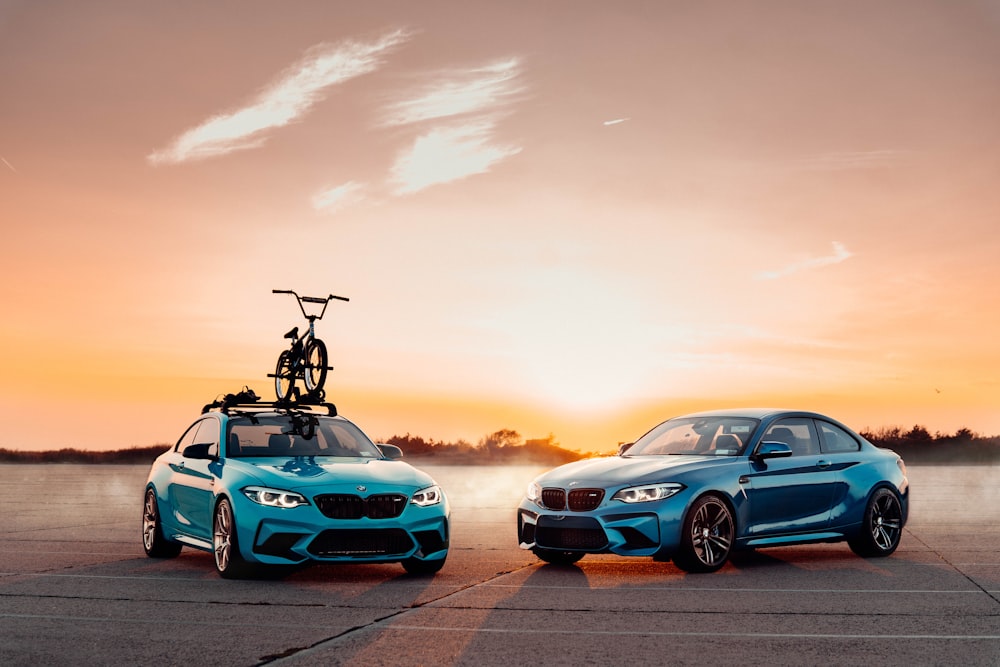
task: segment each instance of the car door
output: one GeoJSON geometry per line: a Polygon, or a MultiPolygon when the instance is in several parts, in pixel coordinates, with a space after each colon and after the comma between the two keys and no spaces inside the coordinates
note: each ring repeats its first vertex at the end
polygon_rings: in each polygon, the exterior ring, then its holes
{"type": "Polygon", "coordinates": [[[863,495],[867,492],[867,488],[855,489],[855,494],[861,493],[862,497],[851,497],[851,487],[848,481],[852,468],[861,464],[862,449],[860,442],[856,437],[839,426],[823,420],[815,420],[820,437],[821,450],[823,454],[821,465],[826,465],[828,471],[836,477],[831,503],[830,527],[839,526],[857,519],[858,507],[864,502],[863,495]]]}
{"type": "Polygon", "coordinates": [[[837,475],[824,465],[818,437],[813,420],[808,418],[786,418],[771,424],[759,442],[781,442],[792,448],[792,455],[785,458],[771,458],[760,461],[751,460],[750,472],[741,477],[740,481],[746,494],[749,520],[747,534],[755,537],[822,530],[828,526],[837,475]]]}
{"type": "Polygon", "coordinates": [[[179,530],[194,537],[210,540],[215,477],[212,468],[217,468],[221,426],[219,420],[212,417],[206,417],[195,423],[182,438],[177,447],[177,454],[170,463],[173,472],[168,493],[179,530]],[[216,458],[212,459],[194,458],[189,455],[193,446],[216,458]]]}

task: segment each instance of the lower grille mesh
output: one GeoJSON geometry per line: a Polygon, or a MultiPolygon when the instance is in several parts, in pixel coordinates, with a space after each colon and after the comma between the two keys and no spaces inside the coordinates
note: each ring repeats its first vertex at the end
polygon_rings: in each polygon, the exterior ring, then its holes
{"type": "Polygon", "coordinates": [[[367,556],[401,555],[411,551],[415,546],[413,541],[404,529],[380,529],[336,530],[332,529],[324,531],[317,536],[308,547],[309,552],[317,557],[352,556],[360,557],[367,556]]]}
{"type": "Polygon", "coordinates": [[[607,537],[602,529],[570,528],[558,528],[537,526],[535,533],[535,541],[538,546],[546,548],[561,549],[600,550],[608,546],[607,537]]]}

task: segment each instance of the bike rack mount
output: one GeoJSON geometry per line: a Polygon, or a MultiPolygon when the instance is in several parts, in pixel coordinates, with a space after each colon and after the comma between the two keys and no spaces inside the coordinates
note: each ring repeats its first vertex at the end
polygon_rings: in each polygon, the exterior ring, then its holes
{"type": "Polygon", "coordinates": [[[269,402],[261,401],[254,391],[245,386],[240,392],[227,394],[204,406],[202,410],[202,414],[215,410],[229,415],[232,411],[247,411],[245,410],[284,412],[299,412],[319,408],[325,409],[328,416],[337,416],[337,409],[334,404],[323,400],[322,392],[318,395],[310,394],[300,397],[296,390],[296,395],[293,399],[285,401],[273,401],[269,402]]]}

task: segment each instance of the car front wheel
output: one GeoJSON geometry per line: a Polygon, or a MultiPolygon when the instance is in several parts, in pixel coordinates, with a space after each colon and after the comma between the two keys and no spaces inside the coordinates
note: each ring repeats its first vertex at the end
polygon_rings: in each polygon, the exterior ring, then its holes
{"type": "Polygon", "coordinates": [[[862,532],[847,543],[857,555],[864,557],[884,557],[893,553],[898,546],[901,538],[903,522],[902,507],[897,495],[888,488],[880,488],[870,498],[864,515],[862,532]]]}
{"type": "Polygon", "coordinates": [[[214,558],[217,571],[224,578],[241,578],[251,575],[252,566],[244,560],[240,552],[234,514],[229,499],[223,498],[217,504],[213,520],[213,544],[214,558]]]}
{"type": "Polygon", "coordinates": [[[712,572],[721,568],[729,557],[735,534],[735,523],[730,509],[722,499],[713,495],[707,495],[697,500],[689,510],[684,522],[680,547],[673,560],[678,567],[688,572],[712,572]]]}
{"type": "Polygon", "coordinates": [[[143,507],[142,534],[144,550],[149,557],[158,558],[172,558],[177,556],[182,548],[182,544],[165,539],[163,534],[155,491],[150,487],[146,493],[143,507]]]}

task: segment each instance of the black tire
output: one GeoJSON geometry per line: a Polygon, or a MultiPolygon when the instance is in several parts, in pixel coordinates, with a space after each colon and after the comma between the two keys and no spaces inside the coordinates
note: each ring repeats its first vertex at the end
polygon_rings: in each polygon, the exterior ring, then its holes
{"type": "Polygon", "coordinates": [[[230,502],[227,498],[222,498],[217,504],[213,517],[213,546],[214,560],[217,572],[224,578],[231,579],[245,578],[252,574],[254,568],[242,556],[240,551],[234,514],[230,502]]]}
{"type": "Polygon", "coordinates": [[[408,574],[415,575],[428,575],[433,574],[441,570],[445,563],[446,559],[428,560],[423,560],[415,558],[409,558],[400,562],[408,574]]]}
{"type": "Polygon", "coordinates": [[[735,524],[732,513],[726,503],[716,495],[707,495],[698,499],[690,508],[684,521],[680,547],[673,559],[675,564],[684,571],[695,573],[713,572],[721,568],[727,561],[732,548],[735,535],[735,524]]]}
{"type": "Polygon", "coordinates": [[[549,564],[562,565],[570,565],[576,563],[584,557],[585,553],[583,552],[558,550],[541,548],[536,547],[532,551],[539,559],[549,564]]]}
{"type": "Polygon", "coordinates": [[[292,396],[295,383],[295,372],[290,354],[287,350],[283,350],[280,354],[276,365],[275,376],[275,393],[279,401],[288,401],[292,396]]]}
{"type": "Polygon", "coordinates": [[[872,494],[865,511],[862,530],[858,535],[848,541],[850,548],[860,557],[883,557],[891,555],[897,548],[901,539],[903,523],[902,506],[898,497],[892,490],[883,487],[878,489],[872,494]]]}
{"type": "Polygon", "coordinates": [[[165,539],[163,534],[155,491],[150,487],[146,492],[143,506],[142,537],[144,549],[147,556],[154,558],[172,558],[177,556],[182,548],[182,544],[165,539]]]}
{"type": "Polygon", "coordinates": [[[325,344],[321,339],[312,338],[306,343],[303,354],[305,359],[304,378],[306,389],[311,393],[321,391],[326,380],[328,369],[328,356],[325,344]]]}

